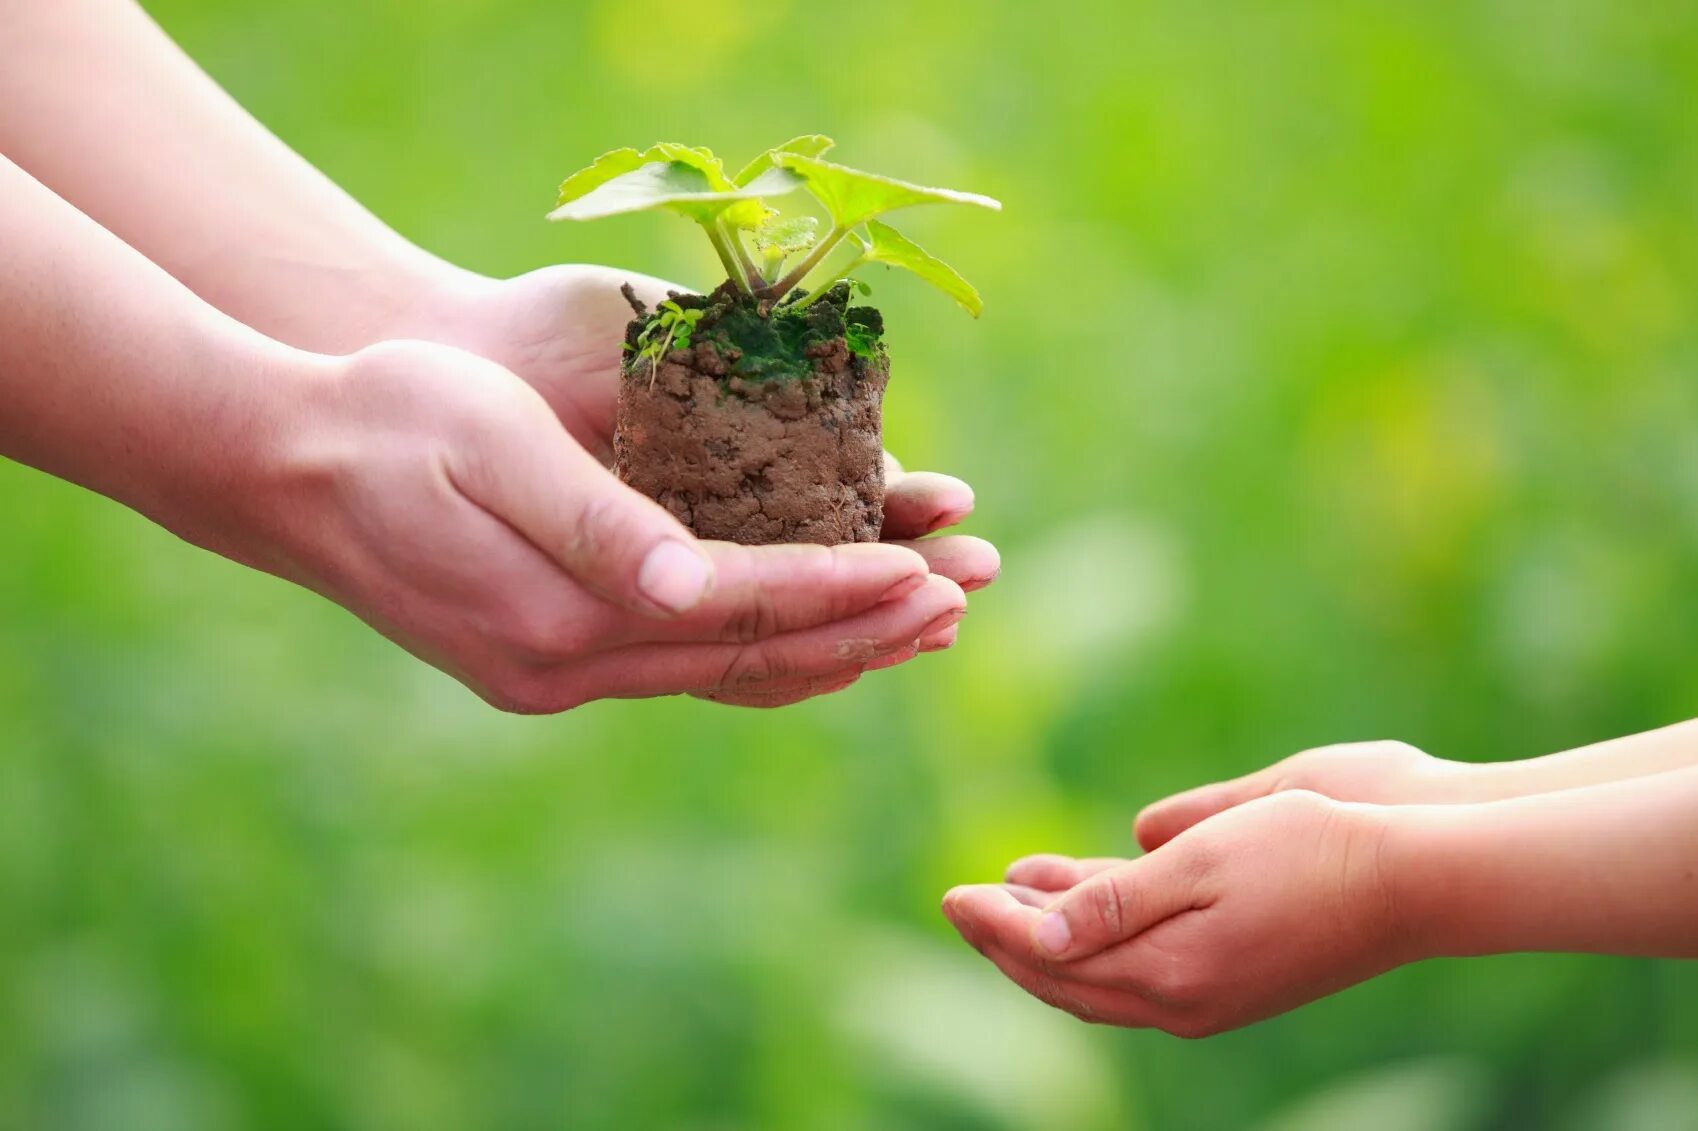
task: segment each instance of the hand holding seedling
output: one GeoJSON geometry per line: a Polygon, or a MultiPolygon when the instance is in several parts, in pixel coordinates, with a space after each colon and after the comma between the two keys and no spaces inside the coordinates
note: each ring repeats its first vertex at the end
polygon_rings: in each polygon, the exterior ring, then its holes
{"type": "Polygon", "coordinates": [[[842,686],[869,664],[946,630],[964,607],[961,590],[909,549],[892,546],[756,549],[698,544],[659,508],[629,492],[563,431],[542,397],[498,365],[461,351],[419,342],[384,342],[342,358],[311,354],[278,344],[219,314],[0,158],[0,240],[9,250],[0,270],[0,451],[127,503],[189,540],[324,593],[506,709],[555,712],[592,698],[688,692],[776,705],[842,686]]]}
{"type": "Polygon", "coordinates": [[[958,887],[945,896],[944,911],[963,936],[1013,981],[1042,1000],[1086,1020],[1202,1037],[1266,1018],[1416,959],[1539,949],[1698,958],[1698,723],[1523,762],[1476,766],[1442,762],[1400,743],[1372,743],[1312,750],[1238,781],[1204,787],[1150,806],[1137,818],[1136,833],[1147,854],[1133,860],[1029,856],[1009,866],[1005,884],[958,887]]]}
{"type": "MultiPolygon", "coordinates": [[[[618,395],[620,354],[616,346],[632,313],[619,288],[629,282],[641,299],[656,307],[674,287],[647,276],[602,267],[573,265],[549,267],[506,281],[446,271],[416,303],[412,320],[421,330],[430,326],[433,336],[504,364],[539,392],[576,439],[605,463],[610,458],[614,413],[618,395]]],[[[1001,568],[998,553],[987,541],[964,535],[925,537],[954,525],[972,513],[975,498],[970,487],[955,477],[927,472],[906,472],[893,459],[888,462],[883,537],[922,554],[932,571],[953,580],[969,593],[990,583],[1001,568]]],[[[928,640],[929,647],[943,646],[954,638],[951,631],[928,640]]]]}
{"type": "MultiPolygon", "coordinates": [[[[0,386],[0,451],[124,501],[194,542],[318,590],[505,708],[546,712],[598,697],[689,692],[742,704],[779,705],[844,686],[863,672],[951,642],[964,603],[960,587],[995,574],[995,552],[977,541],[901,546],[751,549],[699,543],[670,516],[616,482],[596,457],[606,449],[606,398],[594,391],[596,371],[614,368],[623,320],[609,273],[564,268],[510,285],[450,268],[399,238],[248,118],[166,40],[135,5],[119,0],[23,0],[0,16],[13,51],[0,75],[0,145],[57,192],[0,158],[0,386]],[[538,318],[542,302],[577,296],[584,303],[538,318]]],[[[972,503],[964,484],[918,480],[893,533],[911,535],[958,519],[972,503]]]]}

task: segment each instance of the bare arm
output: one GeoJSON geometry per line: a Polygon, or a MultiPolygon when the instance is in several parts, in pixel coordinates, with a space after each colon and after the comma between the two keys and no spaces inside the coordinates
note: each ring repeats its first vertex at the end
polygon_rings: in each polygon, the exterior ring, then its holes
{"type": "Polygon", "coordinates": [[[189,59],[133,0],[11,0],[0,7],[0,151],[221,310],[271,336],[308,349],[342,353],[370,343],[429,286],[457,272],[398,235],[257,122],[189,59]]]}
{"type": "Polygon", "coordinates": [[[1522,760],[1476,764],[1439,759],[1403,742],[1376,742],[1342,744],[1304,751],[1244,777],[1202,786],[1153,803],[1137,815],[1137,839],[1146,850],[1156,848],[1214,813],[1286,790],[1310,790],[1338,800],[1391,804],[1461,804],[1514,798],[1660,774],[1698,764],[1698,720],[1694,720],[1546,756],[1522,760]]]}
{"type": "Polygon", "coordinates": [[[1471,800],[1491,800],[1572,789],[1698,766],[1698,720],[1693,720],[1533,759],[1472,765],[1464,773],[1471,800]]]}
{"type": "Polygon", "coordinates": [[[164,273],[0,156],[0,358],[0,453],[118,499],[179,531],[192,534],[188,512],[215,492],[241,489],[236,480],[275,446],[277,423],[288,413],[284,406],[319,372],[313,357],[277,344],[206,305],[164,273]]]}
{"type": "Polygon", "coordinates": [[[1417,953],[1459,955],[1539,950],[1698,958],[1698,766],[1655,775],[1479,805],[1399,809],[1388,813],[1388,855],[1392,884],[1391,904],[1414,935],[1417,953]]]}

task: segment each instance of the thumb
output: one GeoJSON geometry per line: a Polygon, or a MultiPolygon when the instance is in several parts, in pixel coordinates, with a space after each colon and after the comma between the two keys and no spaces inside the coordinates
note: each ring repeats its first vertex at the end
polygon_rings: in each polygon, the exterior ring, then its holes
{"type": "Polygon", "coordinates": [[[490,437],[477,452],[454,459],[449,472],[463,495],[507,522],[582,585],[607,601],[647,616],[671,619],[696,607],[711,593],[715,579],[714,565],[696,538],[662,507],[618,481],[563,430],[549,414],[543,427],[524,429],[522,436],[490,437]]]}
{"type": "Polygon", "coordinates": [[[1239,778],[1207,785],[1174,795],[1145,807],[1137,816],[1134,823],[1134,835],[1146,853],[1154,850],[1208,817],[1276,791],[1279,782],[1273,766],[1239,778]]]}
{"type": "Polygon", "coordinates": [[[1069,961],[1088,957],[1146,931],[1162,921],[1200,905],[1198,883],[1200,873],[1179,845],[1098,873],[1068,891],[1045,907],[1031,929],[1035,953],[1045,958],[1069,961]]]}

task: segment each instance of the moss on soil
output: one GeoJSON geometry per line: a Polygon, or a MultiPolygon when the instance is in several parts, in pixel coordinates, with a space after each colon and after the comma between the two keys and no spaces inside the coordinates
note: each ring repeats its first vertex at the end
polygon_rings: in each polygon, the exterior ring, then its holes
{"type": "MultiPolygon", "coordinates": [[[[728,282],[710,295],[675,294],[670,297],[680,308],[703,310],[693,332],[693,342],[711,342],[728,367],[724,379],[741,378],[745,383],[802,379],[813,372],[817,348],[812,355],[809,348],[844,339],[852,352],[870,361],[882,350],[883,319],[876,307],[850,306],[851,290],[847,283],[839,283],[806,308],[798,308],[798,301],[807,295],[795,291],[775,307],[740,294],[728,282]]],[[[640,334],[654,317],[633,300],[639,316],[629,325],[626,342],[634,352],[640,334]]]]}

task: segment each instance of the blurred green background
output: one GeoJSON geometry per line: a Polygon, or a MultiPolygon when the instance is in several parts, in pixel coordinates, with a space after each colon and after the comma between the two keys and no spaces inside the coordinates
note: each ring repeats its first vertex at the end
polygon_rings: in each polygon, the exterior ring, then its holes
{"type": "Polygon", "coordinates": [[[586,258],[709,284],[712,252],[684,221],[646,216],[566,229],[542,223],[557,178],[609,147],[678,138],[740,157],[800,131],[835,134],[848,162],[1002,197],[1004,215],[915,211],[902,224],[981,285],[989,310],[977,325],[913,279],[874,276],[896,360],[888,438],[910,465],[952,470],[976,483],[982,509],[969,528],[1004,547],[1005,580],[976,599],[960,645],[822,702],[766,715],[679,701],[594,705],[555,720],[503,718],[316,598],[188,548],[113,505],[10,464],[0,474],[0,1127],[142,1131],[240,1128],[1039,1129],[1653,1129],[1698,1127],[1698,966],[1537,955],[1414,967],[1256,1028],[1199,1043],[1083,1027],[1028,1000],[956,940],[935,910],[940,892],[1030,851],[1121,852],[1140,803],[1331,740],[1395,737],[1469,760],[1532,756],[1698,713],[1698,6],[1657,0],[1478,0],[1468,3],[805,3],[741,0],[682,5],[526,0],[157,0],[149,9],[260,118],[412,239],[491,274],[586,258]]]}

